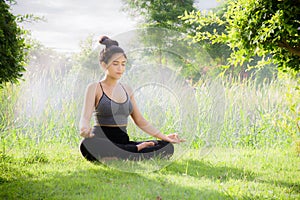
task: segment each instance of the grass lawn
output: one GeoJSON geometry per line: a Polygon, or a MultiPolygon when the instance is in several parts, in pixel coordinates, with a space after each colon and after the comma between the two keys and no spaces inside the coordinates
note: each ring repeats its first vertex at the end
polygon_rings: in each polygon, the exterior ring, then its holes
{"type": "MultiPolygon", "coordinates": [[[[175,161],[158,171],[139,173],[131,173],[122,171],[100,164],[95,164],[85,161],[76,149],[56,145],[37,151],[1,154],[0,173],[0,199],[119,199],[148,199],[152,200],[159,199],[248,199],[300,199],[300,158],[293,149],[261,149],[257,150],[251,149],[238,149],[218,148],[212,149],[205,155],[198,150],[192,150],[179,159],[175,161]]],[[[120,164],[124,161],[112,161],[120,164]]],[[[132,166],[141,164],[132,162],[132,166]]]]}

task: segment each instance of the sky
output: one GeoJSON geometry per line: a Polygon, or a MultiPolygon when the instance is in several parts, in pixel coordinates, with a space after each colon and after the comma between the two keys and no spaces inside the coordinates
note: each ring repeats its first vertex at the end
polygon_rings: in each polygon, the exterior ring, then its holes
{"type": "MultiPolygon", "coordinates": [[[[121,11],[122,5],[122,0],[53,0],[49,1],[43,0],[17,0],[17,4],[12,6],[12,12],[15,14],[35,14],[33,15],[44,17],[46,21],[42,21],[30,23],[23,23],[21,26],[31,31],[32,37],[36,39],[47,47],[52,48],[58,51],[69,52],[75,52],[80,50],[80,41],[84,41],[91,34],[98,36],[102,35],[106,35],[111,37],[137,28],[138,21],[130,17],[125,12],[121,11]]],[[[196,0],[195,5],[201,9],[208,9],[217,6],[218,4],[217,0],[196,0]]]]}

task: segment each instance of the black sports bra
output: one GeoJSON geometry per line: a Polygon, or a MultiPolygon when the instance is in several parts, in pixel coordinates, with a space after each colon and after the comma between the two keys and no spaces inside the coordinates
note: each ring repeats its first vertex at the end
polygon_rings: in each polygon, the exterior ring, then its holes
{"type": "Polygon", "coordinates": [[[94,113],[95,117],[95,122],[96,124],[101,126],[110,125],[127,125],[128,121],[128,116],[132,113],[133,109],[132,102],[131,104],[130,98],[122,84],[120,84],[124,90],[127,98],[125,102],[121,103],[116,102],[108,97],[104,91],[100,81],[99,83],[103,93],[99,101],[94,113]]]}

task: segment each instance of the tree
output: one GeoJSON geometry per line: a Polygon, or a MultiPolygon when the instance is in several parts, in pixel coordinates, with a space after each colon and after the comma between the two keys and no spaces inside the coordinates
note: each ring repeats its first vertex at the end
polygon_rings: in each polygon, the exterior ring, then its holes
{"type": "Polygon", "coordinates": [[[189,12],[197,9],[193,6],[194,0],[123,0],[125,5],[124,10],[130,13],[134,17],[138,17],[142,16],[144,21],[143,25],[150,27],[158,27],[181,31],[184,24],[178,17],[178,16],[182,15],[185,11],[189,12]]]}
{"type": "Polygon", "coordinates": [[[28,67],[26,71],[25,78],[29,77],[30,79],[33,78],[44,76],[45,77],[50,76],[48,77],[63,76],[69,73],[70,70],[73,65],[71,61],[71,57],[64,53],[58,52],[52,49],[45,46],[39,41],[33,38],[29,37],[27,34],[26,38],[26,42],[30,44],[30,48],[28,51],[28,61],[27,63],[28,67]]]}
{"type": "Polygon", "coordinates": [[[10,8],[8,1],[0,0],[0,85],[6,82],[10,82],[17,83],[22,76],[22,74],[25,70],[24,66],[25,64],[25,60],[26,54],[25,49],[27,48],[23,37],[22,36],[23,32],[21,28],[17,25],[16,21],[16,17],[10,12],[10,8]]]}
{"type": "Polygon", "coordinates": [[[77,53],[73,56],[74,62],[75,60],[74,67],[79,69],[86,72],[83,74],[90,72],[92,73],[92,76],[90,75],[86,77],[92,77],[97,78],[98,75],[102,73],[101,66],[100,68],[99,56],[100,48],[95,46],[96,43],[94,38],[94,34],[91,34],[84,39],[86,40],[81,41],[80,44],[80,52],[77,53]]]}
{"type": "Polygon", "coordinates": [[[145,52],[149,50],[144,50],[146,56],[151,54],[152,58],[148,60],[155,60],[157,64],[170,67],[173,65],[172,70],[178,70],[182,76],[188,79],[192,78],[197,80],[199,71],[199,63],[193,64],[186,59],[191,56],[187,54],[193,54],[192,57],[195,57],[195,50],[193,50],[186,45],[189,42],[179,41],[185,38],[181,35],[186,29],[186,24],[179,18],[185,11],[189,12],[197,9],[193,6],[194,0],[135,0],[123,0],[124,4],[124,10],[129,13],[134,17],[141,19],[141,27],[146,28],[145,30],[141,30],[139,35],[143,36],[142,43],[146,46],[155,46],[156,48],[151,50],[151,52],[145,52]],[[169,50],[176,49],[176,53],[172,54],[169,50]],[[173,68],[175,65],[177,69],[173,68]]]}
{"type": "MultiPolygon", "coordinates": [[[[202,71],[206,74],[208,73],[213,76],[220,73],[222,71],[221,66],[227,64],[227,60],[230,56],[231,50],[226,44],[222,43],[214,43],[208,38],[203,39],[198,41],[198,34],[205,32],[212,34],[216,32],[219,34],[225,33],[226,26],[223,24],[221,25],[215,22],[204,24],[200,21],[193,20],[187,16],[187,11],[184,16],[179,16],[179,18],[187,23],[185,32],[187,33],[187,37],[192,39],[194,43],[198,44],[206,51],[207,51],[210,56],[214,62],[204,68],[202,71]]],[[[222,4],[217,7],[209,10],[217,15],[221,19],[225,18],[223,16],[227,9],[227,4],[222,4]]],[[[196,15],[195,11],[190,13],[196,15]]],[[[201,13],[200,11],[196,13],[201,13]]]]}
{"type": "MultiPolygon", "coordinates": [[[[194,38],[196,41],[200,41],[209,39],[214,43],[225,43],[231,48],[232,52],[229,59],[229,65],[242,66],[246,61],[250,62],[257,56],[262,58],[261,62],[255,63],[261,66],[274,62],[279,68],[284,69],[289,68],[300,71],[300,41],[299,37],[300,29],[300,0],[291,1],[285,0],[229,0],[227,9],[222,18],[213,13],[191,12],[186,12],[182,19],[191,24],[196,23],[200,26],[205,26],[211,24],[225,25],[225,32],[218,33],[215,29],[213,33],[207,31],[201,32],[197,32],[194,38]]],[[[251,64],[247,64],[249,68],[251,64]]]]}

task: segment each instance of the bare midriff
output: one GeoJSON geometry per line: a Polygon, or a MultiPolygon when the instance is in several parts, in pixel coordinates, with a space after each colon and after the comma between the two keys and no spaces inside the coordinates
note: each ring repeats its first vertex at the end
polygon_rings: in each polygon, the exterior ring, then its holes
{"type": "Polygon", "coordinates": [[[128,125],[126,124],[116,125],[112,125],[100,124],[96,124],[93,126],[99,126],[112,127],[125,127],[128,125]]]}

